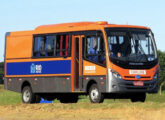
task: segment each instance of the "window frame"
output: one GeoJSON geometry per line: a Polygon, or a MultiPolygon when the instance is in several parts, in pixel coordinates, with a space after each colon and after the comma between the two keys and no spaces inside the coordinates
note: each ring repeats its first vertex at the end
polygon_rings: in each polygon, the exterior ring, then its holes
{"type": "MultiPolygon", "coordinates": [[[[32,58],[36,59],[43,58],[65,58],[73,56],[70,54],[72,54],[71,49],[72,51],[72,38],[73,40],[72,36],[75,35],[84,35],[84,41],[82,45],[84,45],[84,47],[82,49],[82,59],[93,63],[100,66],[105,67],[106,67],[107,64],[106,61],[107,63],[106,58],[106,48],[104,52],[105,56],[105,65],[97,62],[92,61],[85,57],[86,55],[86,36],[92,36],[90,35],[96,36],[101,35],[103,39],[103,43],[105,47],[106,46],[105,43],[105,39],[102,31],[100,30],[89,30],[87,31],[81,31],[61,33],[56,33],[40,34],[34,34],[33,36],[32,51],[32,58]],[[56,35],[54,36],[61,35],[69,35],[69,44],[68,49],[69,53],[68,51],[68,56],[44,56],[40,57],[42,56],[38,57],[34,56],[34,38],[38,36],[45,36],[47,35],[56,35]]],[[[56,45],[56,41],[55,39],[54,45],[56,45]]],[[[54,49],[54,53],[56,53],[56,49],[54,49]]],[[[56,38],[57,40],[57,37],[56,38]]]]}
{"type": "MultiPolygon", "coordinates": [[[[105,65],[98,62],[93,61],[87,58],[87,53],[86,55],[87,49],[87,44],[86,40],[87,42],[87,37],[90,36],[94,36],[99,37],[97,36],[102,36],[104,46],[106,46],[105,43],[105,41],[102,31],[98,30],[96,31],[94,31],[90,34],[84,34],[84,43],[83,44],[85,45],[83,51],[83,59],[85,60],[93,63],[103,67],[106,67],[107,63],[106,62],[106,48],[104,51],[105,61],[105,65]]],[[[93,56],[99,55],[97,54],[93,54],[93,56]]]]}
{"type": "MultiPolygon", "coordinates": [[[[36,59],[43,58],[64,58],[71,57],[71,47],[72,43],[71,45],[72,41],[72,34],[70,33],[51,33],[49,34],[34,34],[33,36],[32,51],[32,58],[36,59]],[[44,37],[44,40],[46,40],[46,36],[55,36],[54,43],[54,45],[53,56],[40,56],[38,57],[34,55],[35,43],[35,37],[44,37]],[[63,36],[69,35],[68,44],[68,50],[67,48],[68,52],[68,53],[67,57],[66,55],[58,56],[56,54],[57,51],[56,46],[57,40],[57,36],[62,36],[60,35],[65,35],[63,36]]],[[[66,49],[61,49],[64,51],[66,51],[66,49]]],[[[46,49],[43,50],[46,51],[46,49]]]]}

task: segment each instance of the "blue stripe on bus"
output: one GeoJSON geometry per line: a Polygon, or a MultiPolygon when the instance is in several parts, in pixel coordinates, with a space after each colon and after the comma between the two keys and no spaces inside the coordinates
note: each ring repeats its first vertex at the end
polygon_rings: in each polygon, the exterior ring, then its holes
{"type": "Polygon", "coordinates": [[[7,63],[7,67],[6,65],[7,71],[7,75],[33,75],[37,74],[35,75],[42,74],[40,75],[45,74],[70,74],[71,72],[71,60],[60,60],[56,61],[47,61],[31,62],[21,62],[7,63]]]}

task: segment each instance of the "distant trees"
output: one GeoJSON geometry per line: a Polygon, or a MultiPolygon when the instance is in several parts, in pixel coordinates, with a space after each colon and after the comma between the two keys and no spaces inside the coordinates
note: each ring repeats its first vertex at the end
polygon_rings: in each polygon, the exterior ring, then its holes
{"type": "Polygon", "coordinates": [[[165,85],[165,52],[163,52],[159,50],[158,51],[159,63],[160,67],[159,76],[159,91],[161,95],[162,89],[165,85]]]}
{"type": "Polygon", "coordinates": [[[4,83],[3,82],[4,70],[4,63],[2,62],[0,62],[0,84],[4,83]]]}

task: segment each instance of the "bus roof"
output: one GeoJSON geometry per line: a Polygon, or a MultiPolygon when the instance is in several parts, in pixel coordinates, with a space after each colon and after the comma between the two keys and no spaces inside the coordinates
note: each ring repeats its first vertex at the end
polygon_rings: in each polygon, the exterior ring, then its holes
{"type": "Polygon", "coordinates": [[[34,30],[30,31],[26,31],[12,32],[11,35],[13,36],[24,35],[41,34],[52,33],[69,32],[77,31],[92,30],[100,30],[102,28],[109,28],[107,27],[112,28],[135,28],[146,29],[150,29],[149,27],[133,25],[125,25],[111,24],[107,23],[109,22],[103,21],[100,21],[96,22],[81,22],[65,23],[58,24],[46,25],[42,25],[35,28],[34,30]]]}
{"type": "Polygon", "coordinates": [[[67,23],[58,24],[48,25],[43,25],[39,26],[34,30],[37,32],[42,32],[40,31],[46,32],[51,31],[49,32],[53,31],[57,31],[58,30],[60,32],[77,31],[86,30],[93,30],[91,29],[96,30],[102,28],[108,28],[106,27],[113,28],[134,28],[147,29],[151,29],[148,27],[143,26],[131,25],[122,25],[112,24],[108,24],[108,22],[104,21],[99,21],[97,22],[83,22],[67,23]]]}

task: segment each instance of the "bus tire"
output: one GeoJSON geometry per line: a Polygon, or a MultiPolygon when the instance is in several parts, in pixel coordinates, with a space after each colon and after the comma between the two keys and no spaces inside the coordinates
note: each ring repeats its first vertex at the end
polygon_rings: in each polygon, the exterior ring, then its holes
{"type": "Polygon", "coordinates": [[[138,93],[136,94],[131,96],[131,102],[145,102],[146,97],[146,93],[138,93]]]}
{"type": "Polygon", "coordinates": [[[104,97],[103,93],[100,92],[98,87],[97,84],[93,84],[93,86],[92,84],[89,90],[89,96],[91,103],[102,103],[104,101],[104,97]]]}
{"type": "Polygon", "coordinates": [[[34,93],[33,94],[32,90],[30,86],[25,86],[22,91],[22,99],[23,103],[27,103],[25,104],[31,103],[29,104],[33,103],[36,103],[37,101],[36,102],[36,97],[34,93]]]}

